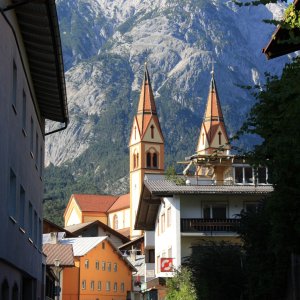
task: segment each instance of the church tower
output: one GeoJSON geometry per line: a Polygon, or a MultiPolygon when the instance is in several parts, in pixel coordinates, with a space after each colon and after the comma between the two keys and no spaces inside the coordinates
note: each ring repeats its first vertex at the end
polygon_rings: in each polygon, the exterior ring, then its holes
{"type": "Polygon", "coordinates": [[[211,71],[212,76],[210,84],[210,88],[207,101],[206,109],[201,127],[200,134],[196,151],[198,152],[196,153],[202,155],[221,154],[225,155],[229,153],[230,148],[229,141],[225,125],[222,111],[219,99],[215,80],[214,75],[214,71],[211,71]]]}
{"type": "Polygon", "coordinates": [[[158,117],[149,75],[146,63],[145,66],[144,77],[139,100],[137,113],[134,118],[129,142],[130,168],[130,213],[131,217],[130,224],[130,239],[140,236],[143,233],[139,230],[134,230],[136,216],[145,173],[151,173],[164,174],[164,139],[158,117]]]}

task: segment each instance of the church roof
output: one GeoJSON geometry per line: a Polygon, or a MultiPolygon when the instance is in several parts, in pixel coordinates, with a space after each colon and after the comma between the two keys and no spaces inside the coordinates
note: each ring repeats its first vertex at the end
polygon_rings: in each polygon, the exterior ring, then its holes
{"type": "Polygon", "coordinates": [[[138,106],[137,117],[136,117],[141,137],[145,134],[146,131],[151,120],[152,119],[154,120],[161,135],[163,137],[158,118],[157,113],[155,102],[152,89],[151,84],[149,73],[147,67],[145,63],[145,67],[143,83],[141,89],[140,97],[138,106]]]}
{"type": "Polygon", "coordinates": [[[81,211],[86,212],[101,212],[106,213],[112,206],[116,201],[118,198],[118,196],[106,195],[101,195],[81,194],[73,194],[73,197],[81,210],[81,211]]]}
{"type": "Polygon", "coordinates": [[[108,211],[109,213],[125,209],[130,208],[130,193],[124,195],[120,195],[113,205],[110,207],[108,211]]]}

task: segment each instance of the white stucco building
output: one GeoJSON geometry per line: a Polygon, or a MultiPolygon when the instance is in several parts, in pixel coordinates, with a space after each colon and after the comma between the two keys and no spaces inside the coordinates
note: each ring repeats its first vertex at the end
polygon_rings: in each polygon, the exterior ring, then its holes
{"type": "Polygon", "coordinates": [[[45,131],[45,118],[62,124],[57,125],[58,130],[65,128],[68,122],[68,117],[62,57],[55,3],[54,0],[30,1],[18,1],[0,0],[0,141],[0,201],[1,205],[0,218],[0,298],[4,300],[9,299],[44,299],[44,257],[42,253],[42,218],[44,151],[45,135],[50,134],[45,131]]]}

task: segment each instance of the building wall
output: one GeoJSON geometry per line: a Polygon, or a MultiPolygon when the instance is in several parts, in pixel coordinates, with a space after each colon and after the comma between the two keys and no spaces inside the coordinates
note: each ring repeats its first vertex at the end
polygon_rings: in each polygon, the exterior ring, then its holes
{"type": "Polygon", "coordinates": [[[69,300],[78,299],[78,293],[76,297],[71,296],[71,291],[73,294],[76,290],[76,288],[72,286],[73,282],[78,282],[79,285],[77,290],[80,294],[79,300],[94,300],[98,299],[109,300],[113,299],[120,300],[126,300],[127,291],[131,291],[131,271],[128,266],[107,241],[105,241],[99,244],[85,255],[81,257],[78,257],[78,263],[75,264],[79,266],[79,275],[78,273],[78,269],[74,268],[69,269],[68,273],[64,274],[63,299],[69,300]],[[110,290],[106,291],[106,286],[107,282],[110,282],[110,290]],[[98,290],[98,282],[101,281],[101,290],[98,290]],[[114,283],[117,282],[117,291],[114,291],[114,283]],[[121,283],[124,283],[124,292],[121,291],[121,283]],[[111,271],[108,270],[108,264],[111,263],[111,271]],[[114,271],[114,264],[117,264],[117,271],[114,271]],[[99,262],[99,269],[96,268],[96,262],[99,262]],[[102,269],[102,264],[105,263],[105,270],[102,269]],[[91,284],[92,280],[94,283],[94,288],[92,288],[91,284]],[[83,283],[85,281],[85,287],[84,289],[83,283]],[[70,294],[66,294],[68,290],[70,294]]]}
{"type": "Polygon", "coordinates": [[[105,213],[93,212],[82,212],[82,222],[80,223],[92,222],[98,220],[107,225],[108,221],[108,218],[106,214],[105,213]]]}
{"type": "MultiPolygon", "coordinates": [[[[0,37],[1,41],[0,46],[1,67],[0,72],[0,134],[1,138],[0,149],[0,202],[1,206],[0,215],[1,222],[0,233],[0,260],[1,264],[0,281],[0,286],[3,280],[8,280],[10,293],[12,288],[11,284],[14,280],[18,286],[19,294],[21,290],[20,282],[26,283],[30,290],[24,291],[23,299],[41,299],[43,295],[42,288],[43,272],[41,244],[42,224],[43,167],[44,147],[43,131],[44,127],[43,121],[38,116],[38,107],[34,105],[34,91],[30,83],[30,75],[25,51],[21,39],[19,39],[20,52],[19,52],[11,29],[0,14],[0,37]],[[29,83],[25,76],[24,67],[29,77],[29,83]],[[32,298],[25,298],[26,295],[32,295],[32,298]],[[23,67],[21,60],[21,54],[24,61],[23,67]]],[[[14,12],[10,11],[5,14],[10,20],[16,31],[17,36],[21,37],[14,19],[14,12]]],[[[5,7],[9,2],[0,0],[0,6],[5,7]]]]}
{"type": "Polygon", "coordinates": [[[108,226],[116,230],[118,230],[131,227],[130,226],[130,208],[128,208],[122,210],[110,213],[109,212],[108,219],[108,226]],[[117,224],[117,228],[115,228],[115,224],[114,219],[116,215],[118,220],[117,224]]]}
{"type": "Polygon", "coordinates": [[[66,226],[75,225],[73,224],[78,224],[82,223],[82,213],[76,202],[74,198],[73,197],[70,203],[67,207],[64,215],[65,225],[66,226]]]}
{"type": "Polygon", "coordinates": [[[156,276],[161,277],[169,277],[174,274],[171,272],[160,272],[160,259],[164,257],[167,258],[173,258],[173,266],[176,270],[181,265],[181,261],[180,228],[180,198],[175,196],[176,197],[164,198],[164,204],[160,206],[156,223],[155,238],[155,268],[156,276]]]}

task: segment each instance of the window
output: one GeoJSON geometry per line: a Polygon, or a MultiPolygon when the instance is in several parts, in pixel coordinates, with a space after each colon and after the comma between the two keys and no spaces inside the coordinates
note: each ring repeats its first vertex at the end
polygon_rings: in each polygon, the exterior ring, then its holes
{"type": "Polygon", "coordinates": [[[40,171],[40,176],[42,179],[43,173],[43,166],[44,168],[43,161],[43,149],[41,146],[40,151],[40,168],[39,173],[40,171]]]}
{"type": "Polygon", "coordinates": [[[33,156],[33,150],[34,134],[34,123],[32,118],[31,116],[30,129],[30,151],[32,158],[33,156]]]}
{"type": "Polygon", "coordinates": [[[110,272],[111,272],[111,263],[109,261],[107,264],[107,271],[110,272]]]}
{"type": "Polygon", "coordinates": [[[137,137],[136,135],[137,131],[137,127],[135,125],[134,130],[134,137],[135,141],[137,137]]]}
{"type": "Polygon", "coordinates": [[[146,156],[147,166],[148,167],[150,168],[151,166],[151,154],[149,151],[146,156]]]}
{"type": "Polygon", "coordinates": [[[204,133],[202,133],[202,143],[204,146],[204,133]]]}
{"type": "Polygon", "coordinates": [[[203,215],[204,219],[226,219],[226,213],[227,209],[226,204],[205,204],[203,208],[203,215]]]}
{"type": "Polygon", "coordinates": [[[158,164],[157,159],[157,153],[153,153],[152,155],[153,165],[154,168],[157,168],[158,164]]]}
{"type": "Polygon", "coordinates": [[[134,166],[133,166],[135,170],[136,166],[136,154],[133,154],[133,160],[134,166]]]}
{"type": "Polygon", "coordinates": [[[36,139],[35,143],[36,141],[35,147],[36,163],[36,167],[38,167],[39,155],[39,139],[37,131],[36,134],[36,139]]]}
{"type": "Polygon", "coordinates": [[[167,227],[170,227],[171,225],[171,208],[170,206],[167,210],[167,227]]]}
{"type": "Polygon", "coordinates": [[[117,282],[114,282],[114,292],[117,292],[117,282]]]}
{"type": "Polygon", "coordinates": [[[86,280],[82,280],[82,290],[85,290],[86,288],[86,280]]]}
{"type": "Polygon", "coordinates": [[[137,153],[136,156],[136,166],[138,169],[139,165],[139,153],[137,153]]]}
{"type": "Polygon", "coordinates": [[[98,281],[97,288],[100,292],[102,288],[102,284],[101,281],[98,281]]]}
{"type": "Polygon", "coordinates": [[[16,182],[16,176],[13,170],[11,168],[10,170],[10,182],[9,199],[9,212],[10,216],[16,218],[16,182]]]}
{"type": "Polygon", "coordinates": [[[113,229],[117,230],[118,228],[118,216],[115,214],[113,218],[113,229]]]}
{"type": "Polygon", "coordinates": [[[105,243],[103,241],[102,245],[102,249],[105,249],[105,243]]]}
{"type": "Polygon", "coordinates": [[[154,249],[150,249],[145,253],[147,253],[146,258],[146,263],[155,263],[155,251],[154,249]]]}
{"type": "Polygon", "coordinates": [[[221,139],[222,133],[219,131],[218,133],[219,145],[223,144],[222,143],[221,139]]]}
{"type": "Polygon", "coordinates": [[[25,191],[23,187],[21,185],[20,187],[20,201],[19,218],[19,222],[21,227],[24,228],[25,226],[25,191]]]}
{"type": "Polygon", "coordinates": [[[114,272],[116,272],[118,271],[118,267],[117,263],[114,263],[114,270],[113,268],[114,272]]]}
{"type": "Polygon", "coordinates": [[[110,281],[107,281],[106,284],[106,291],[110,291],[110,281]]]}
{"type": "Polygon", "coordinates": [[[247,184],[251,184],[254,183],[253,176],[253,171],[251,167],[235,167],[234,169],[235,179],[235,183],[247,184]]]}
{"type": "Polygon", "coordinates": [[[38,243],[38,248],[41,249],[42,249],[42,233],[43,235],[42,230],[42,222],[40,218],[39,221],[39,231],[38,240],[39,238],[38,243]]]}
{"type": "Polygon", "coordinates": [[[105,271],[106,267],[106,262],[104,261],[102,261],[102,271],[105,271]]]}
{"type": "Polygon", "coordinates": [[[98,271],[99,269],[99,261],[96,261],[95,263],[95,267],[98,271]]]}
{"type": "Polygon", "coordinates": [[[29,221],[28,219],[29,231],[29,235],[31,239],[33,236],[33,207],[30,201],[29,204],[28,213],[28,217],[29,221]]]}
{"type": "Polygon", "coordinates": [[[161,217],[161,232],[162,234],[165,230],[165,214],[162,214],[161,217]]]}
{"type": "Polygon", "coordinates": [[[87,259],[86,258],[85,262],[84,266],[85,264],[85,269],[88,269],[89,267],[89,260],[87,259]]]}
{"type": "Polygon", "coordinates": [[[26,136],[26,126],[27,110],[27,103],[26,94],[24,90],[23,89],[23,94],[22,111],[22,126],[23,132],[26,136]]]}
{"type": "Polygon", "coordinates": [[[150,128],[151,130],[151,137],[153,140],[154,136],[154,127],[152,124],[150,128]]]}
{"type": "Polygon", "coordinates": [[[13,74],[12,91],[12,105],[15,112],[16,114],[17,100],[17,67],[15,61],[13,61],[13,74]]]}
{"type": "Polygon", "coordinates": [[[93,292],[94,288],[94,281],[92,280],[90,284],[90,288],[93,292]]]}
{"type": "Polygon", "coordinates": [[[125,286],[124,282],[121,282],[120,288],[121,292],[124,292],[125,290],[125,286]]]}
{"type": "Polygon", "coordinates": [[[34,241],[36,245],[38,241],[38,216],[36,211],[34,211],[34,241]]]}

